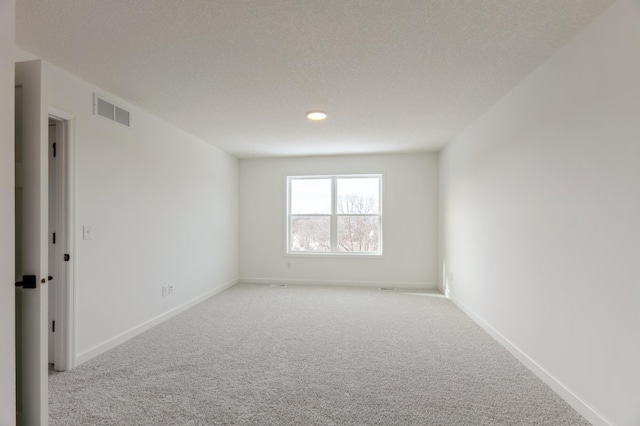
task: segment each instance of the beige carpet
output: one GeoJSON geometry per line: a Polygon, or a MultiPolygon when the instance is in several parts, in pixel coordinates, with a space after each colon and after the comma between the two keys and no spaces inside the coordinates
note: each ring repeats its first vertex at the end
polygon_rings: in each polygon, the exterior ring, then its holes
{"type": "Polygon", "coordinates": [[[371,289],[255,285],[239,284],[112,350],[68,372],[50,375],[51,425],[466,425],[589,425],[577,413],[443,296],[371,289]]]}

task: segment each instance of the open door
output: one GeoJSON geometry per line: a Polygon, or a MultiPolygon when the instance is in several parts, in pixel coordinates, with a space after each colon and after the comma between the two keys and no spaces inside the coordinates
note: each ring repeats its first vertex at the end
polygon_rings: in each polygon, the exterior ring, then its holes
{"type": "Polygon", "coordinates": [[[53,277],[48,283],[49,305],[48,338],[49,352],[49,365],[56,371],[66,371],[72,369],[74,364],[73,351],[73,290],[72,286],[73,274],[71,258],[64,255],[73,253],[73,230],[72,221],[74,194],[71,177],[73,172],[71,157],[72,139],[70,132],[74,122],[74,116],[50,106],[48,123],[49,131],[49,223],[49,274],[53,277]]]}
{"type": "Polygon", "coordinates": [[[16,67],[16,201],[16,301],[21,304],[16,309],[17,391],[17,409],[19,425],[30,426],[48,425],[48,294],[47,290],[48,270],[48,132],[47,92],[43,78],[42,61],[17,62],[16,67]]]}

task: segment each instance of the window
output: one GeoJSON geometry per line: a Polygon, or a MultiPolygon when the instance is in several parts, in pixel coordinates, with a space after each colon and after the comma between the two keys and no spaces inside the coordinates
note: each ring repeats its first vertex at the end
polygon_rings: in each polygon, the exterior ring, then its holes
{"type": "Polygon", "coordinates": [[[381,175],[337,175],[335,176],[288,176],[287,181],[287,253],[292,254],[314,253],[319,254],[339,254],[344,255],[357,254],[382,255],[381,175]]]}

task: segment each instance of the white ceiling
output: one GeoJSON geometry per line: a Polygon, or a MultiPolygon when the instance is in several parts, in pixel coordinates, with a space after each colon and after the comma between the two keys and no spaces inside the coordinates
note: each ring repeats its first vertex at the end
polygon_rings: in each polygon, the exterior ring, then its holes
{"type": "Polygon", "coordinates": [[[17,45],[137,105],[238,157],[429,151],[441,148],[611,4],[610,0],[164,0],[17,0],[17,45]],[[330,116],[325,122],[309,122],[304,113],[316,109],[325,110],[330,116]]]}

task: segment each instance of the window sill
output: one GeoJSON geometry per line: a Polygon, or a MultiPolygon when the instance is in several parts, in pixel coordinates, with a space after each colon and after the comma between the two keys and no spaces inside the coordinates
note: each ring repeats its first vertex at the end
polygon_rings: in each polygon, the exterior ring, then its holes
{"type": "Polygon", "coordinates": [[[323,258],[346,259],[381,259],[384,257],[382,253],[340,253],[329,253],[307,252],[296,252],[292,253],[285,253],[285,257],[300,258],[323,258]]]}

